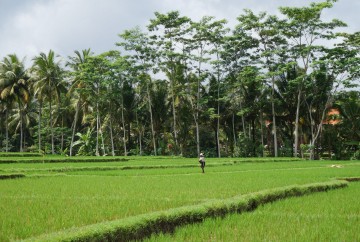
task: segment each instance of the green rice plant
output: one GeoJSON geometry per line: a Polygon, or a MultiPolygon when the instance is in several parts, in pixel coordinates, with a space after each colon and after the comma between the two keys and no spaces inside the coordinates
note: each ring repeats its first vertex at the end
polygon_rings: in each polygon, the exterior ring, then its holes
{"type": "Polygon", "coordinates": [[[358,200],[360,196],[360,183],[351,183],[347,188],[334,190],[329,191],[325,193],[317,193],[302,197],[293,197],[276,202],[262,205],[256,210],[250,213],[234,214],[224,217],[219,217],[212,219],[206,219],[203,223],[199,224],[187,225],[174,231],[173,234],[161,234],[155,235],[144,241],[325,241],[360,241],[360,236],[358,229],[360,226],[360,208],[358,200]]]}
{"type": "Polygon", "coordinates": [[[161,212],[156,212],[149,214],[141,215],[133,218],[110,222],[102,223],[64,231],[29,239],[29,241],[91,241],[125,241],[142,239],[149,236],[154,233],[165,232],[172,232],[176,227],[185,225],[191,223],[200,222],[209,217],[213,217],[224,216],[233,211],[242,212],[251,210],[260,205],[280,199],[296,195],[301,195],[317,191],[325,191],[346,186],[348,182],[335,181],[325,183],[321,183],[299,186],[295,186],[273,189],[242,196],[232,198],[221,201],[212,201],[197,205],[183,207],[161,212]]]}
{"type": "MultiPolygon", "coordinates": [[[[26,179],[0,180],[0,229],[1,241],[21,239],[71,228],[75,228],[107,221],[119,220],[135,216],[187,206],[193,206],[213,201],[222,200],[236,196],[279,187],[328,181],[332,179],[344,177],[357,177],[360,172],[360,162],[342,162],[343,168],[331,168],[331,161],[295,161],[293,162],[272,162],[258,163],[241,162],[230,165],[206,167],[206,173],[202,174],[199,167],[183,167],[179,166],[163,169],[95,170],[71,171],[63,172],[61,176],[57,172],[39,171],[39,169],[48,169],[52,167],[95,167],[122,166],[121,162],[117,163],[110,162],[88,163],[1,164],[0,169],[8,171],[20,168],[25,169],[26,179]]],[[[130,160],[126,165],[140,165],[145,164],[162,165],[177,164],[175,165],[198,163],[193,159],[141,159],[130,160]]],[[[231,162],[231,159],[208,159],[207,164],[215,163],[231,162]]]]}

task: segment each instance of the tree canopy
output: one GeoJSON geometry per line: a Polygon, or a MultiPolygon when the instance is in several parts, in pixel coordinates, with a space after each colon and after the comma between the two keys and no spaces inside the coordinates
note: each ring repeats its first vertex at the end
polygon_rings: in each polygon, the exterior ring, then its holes
{"type": "Polygon", "coordinates": [[[239,14],[237,25],[232,30],[226,27],[227,20],[205,15],[196,22],[176,11],[165,13],[156,12],[143,31],[139,26],[120,33],[115,49],[96,55],[90,49],[76,50],[72,56],[61,58],[52,50],[32,58],[32,66],[28,69],[15,53],[4,56],[0,64],[0,150],[5,151],[36,151],[69,155],[168,155],[197,156],[202,152],[214,157],[227,156],[303,156],[309,153],[311,160],[323,156],[340,159],[360,157],[359,77],[360,51],[359,32],[351,33],[338,31],[346,27],[346,23],[336,19],[323,21],[322,10],[334,7],[336,1],[330,0],[302,7],[280,7],[281,16],[276,16],[263,12],[258,14],[248,9],[239,14]]]}

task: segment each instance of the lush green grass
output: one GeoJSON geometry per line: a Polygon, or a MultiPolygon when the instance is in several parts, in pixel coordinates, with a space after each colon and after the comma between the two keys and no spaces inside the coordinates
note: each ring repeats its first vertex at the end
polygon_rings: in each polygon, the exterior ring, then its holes
{"type": "Polygon", "coordinates": [[[122,241],[141,240],[159,232],[172,231],[177,227],[202,221],[207,218],[223,216],[236,212],[240,212],[251,211],[261,205],[284,198],[295,196],[299,196],[316,192],[322,192],[345,187],[349,184],[347,181],[334,180],[326,182],[301,185],[295,185],[265,190],[258,192],[237,196],[230,198],[205,202],[198,205],[184,206],[178,208],[135,216],[125,219],[121,219],[94,224],[42,235],[38,237],[28,239],[25,241],[55,241],[97,241],[101,242],[106,241],[122,241]]]}
{"type": "Polygon", "coordinates": [[[20,239],[69,228],[129,217],[136,215],[207,202],[217,199],[224,199],[239,195],[262,190],[296,184],[304,184],[325,181],[338,177],[355,177],[360,175],[360,163],[352,161],[342,162],[343,168],[333,168],[329,166],[335,163],[330,161],[257,162],[253,163],[230,159],[207,159],[206,174],[201,174],[196,159],[162,158],[158,159],[144,158],[127,161],[126,166],[152,165],[165,165],[170,168],[155,169],[97,170],[98,167],[124,166],[123,162],[77,163],[11,164],[0,164],[0,173],[7,173],[21,170],[27,175],[40,174],[38,176],[0,181],[0,241],[20,239]],[[69,167],[89,167],[94,169],[65,171],[60,174],[55,174],[50,170],[54,168],[69,167]],[[181,167],[185,164],[195,164],[195,167],[181,167]],[[232,165],[222,165],[227,162],[232,165]]]}
{"type": "Polygon", "coordinates": [[[270,204],[263,205],[253,212],[249,212],[241,214],[233,214],[223,218],[207,219],[203,223],[199,224],[188,225],[178,229],[173,235],[166,234],[156,235],[145,241],[325,241],[360,241],[360,207],[359,203],[360,191],[360,183],[351,183],[347,188],[332,190],[325,193],[319,193],[313,194],[303,197],[294,197],[270,204]]]}

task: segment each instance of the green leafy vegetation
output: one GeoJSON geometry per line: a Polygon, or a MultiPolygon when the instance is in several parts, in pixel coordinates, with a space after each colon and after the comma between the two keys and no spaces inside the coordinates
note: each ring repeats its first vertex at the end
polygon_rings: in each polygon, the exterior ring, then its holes
{"type": "Polygon", "coordinates": [[[34,238],[34,240],[48,240],[52,241],[75,240],[87,241],[85,240],[100,241],[126,241],[145,238],[153,233],[164,232],[172,232],[175,228],[189,223],[202,222],[205,218],[212,217],[222,217],[229,213],[251,211],[264,204],[288,197],[295,196],[299,196],[310,193],[330,190],[346,186],[347,182],[333,181],[335,182],[322,183],[299,186],[292,186],[265,191],[255,193],[236,197],[219,201],[213,201],[193,206],[182,207],[161,212],[156,212],[124,220],[84,227],[74,230],[66,231],[58,233],[46,235],[43,237],[34,238]]]}
{"type": "MultiPolygon", "coordinates": [[[[359,32],[351,32],[341,20],[323,18],[323,12],[331,8],[336,9],[336,1],[328,0],[297,7],[280,7],[278,16],[267,13],[256,13],[249,9],[240,11],[233,27],[228,28],[226,19],[218,19],[214,16],[201,16],[196,20],[183,16],[176,10],[165,13],[156,12],[146,25],[132,28],[119,33],[116,48],[97,54],[88,49],[75,50],[72,56],[62,57],[50,50],[28,57],[29,65],[16,54],[2,53],[0,64],[0,152],[0,158],[12,154],[8,152],[26,152],[32,153],[68,156],[170,156],[197,157],[202,152],[208,157],[300,157],[313,160],[322,159],[360,159],[360,93],[357,87],[360,75],[359,32]]],[[[56,158],[45,162],[58,162],[56,158]]]]}

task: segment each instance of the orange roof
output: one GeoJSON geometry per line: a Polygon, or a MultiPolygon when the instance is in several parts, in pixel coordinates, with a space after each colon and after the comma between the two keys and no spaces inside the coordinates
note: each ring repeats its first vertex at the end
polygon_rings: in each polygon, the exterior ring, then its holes
{"type": "Polygon", "coordinates": [[[330,109],[327,113],[327,115],[326,120],[323,121],[323,124],[328,124],[335,125],[341,122],[341,121],[338,116],[340,115],[340,113],[338,109],[334,108],[330,109]]]}

